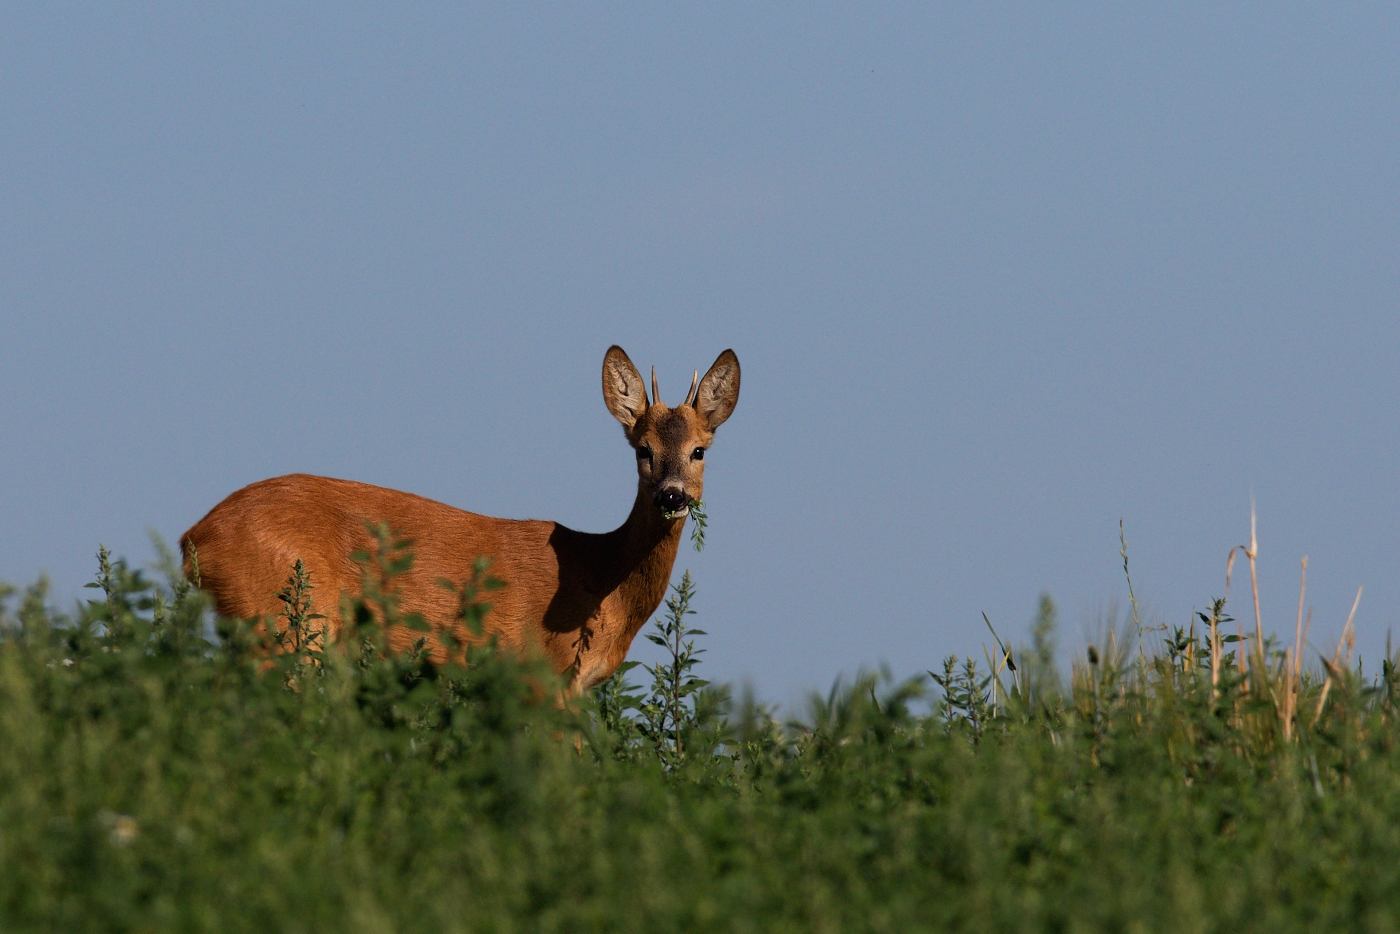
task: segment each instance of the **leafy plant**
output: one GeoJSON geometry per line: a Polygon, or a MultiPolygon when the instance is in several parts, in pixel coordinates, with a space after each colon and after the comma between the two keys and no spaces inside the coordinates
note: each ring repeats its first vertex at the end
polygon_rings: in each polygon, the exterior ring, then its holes
{"type": "MultiPolygon", "coordinates": [[[[704,510],[703,500],[691,499],[685,508],[685,513],[692,519],[691,540],[697,553],[704,549],[705,532],[707,525],[707,516],[704,510]]],[[[663,516],[669,520],[673,520],[682,516],[682,509],[663,512],[663,516]]]]}
{"type": "Polygon", "coordinates": [[[950,655],[944,660],[942,673],[928,671],[929,676],[944,691],[939,713],[948,728],[965,727],[973,740],[977,741],[991,716],[993,707],[990,691],[992,674],[982,675],[978,670],[975,660],[969,656],[963,661],[960,669],[957,655],[950,655]]]}
{"type": "Polygon", "coordinates": [[[324,647],[326,638],[325,615],[311,612],[313,586],[302,559],[296,558],[286,586],[278,595],[285,608],[280,618],[286,621],[285,627],[279,625],[275,619],[270,621],[274,643],[286,665],[286,685],[296,688],[309,670],[319,670],[314,659],[324,647]]]}
{"type": "Polygon", "coordinates": [[[623,661],[612,675],[594,689],[592,696],[597,723],[607,741],[610,754],[615,758],[635,761],[642,753],[642,735],[635,717],[630,712],[639,710],[644,701],[638,688],[629,681],[628,673],[642,663],[635,661],[623,661]]]}
{"type": "Polygon", "coordinates": [[[655,622],[655,632],[646,633],[646,639],[669,652],[669,661],[652,666],[642,666],[653,678],[650,695],[638,705],[640,733],[653,744],[658,757],[666,767],[673,768],[686,758],[686,738],[698,723],[695,705],[687,699],[710,683],[692,673],[704,650],[695,648],[694,637],[705,635],[704,631],[687,626],[685,617],[694,613],[689,606],[696,592],[688,569],[666,600],[666,617],[655,622]]]}

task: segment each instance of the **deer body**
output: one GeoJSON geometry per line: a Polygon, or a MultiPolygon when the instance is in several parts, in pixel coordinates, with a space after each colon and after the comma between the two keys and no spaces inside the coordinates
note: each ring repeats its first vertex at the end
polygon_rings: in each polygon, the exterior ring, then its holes
{"type": "MultiPolygon", "coordinates": [[[[604,360],[604,396],[609,408],[623,425],[638,456],[638,492],[627,520],[618,529],[602,534],[582,533],[550,521],[497,519],[472,513],[415,495],[355,482],[297,474],[258,482],[232,493],[181,538],[187,574],[197,565],[200,586],[212,595],[219,613],[233,618],[264,619],[283,612],[278,596],[295,561],[301,559],[312,576],[314,610],[326,616],[331,641],[343,625],[338,613],[341,593],[358,594],[361,570],[350,555],[371,545],[366,523],[388,522],[397,536],[411,540],[414,563],[394,581],[402,612],[419,614],[436,629],[448,629],[459,645],[471,637],[455,622],[459,597],[439,583],[470,580],[477,557],[491,558],[490,574],[506,585],[492,594],[484,628],[506,648],[540,655],[579,692],[607,679],[625,658],[631,642],[665,596],[690,502],[702,496],[704,451],[738,399],[739,369],[732,351],[726,351],[676,409],[647,399],[640,376],[620,348],[613,347],[604,360]]],[[[397,627],[387,633],[391,650],[405,650],[424,634],[397,627]]],[[[436,662],[446,662],[449,650],[442,640],[429,636],[426,645],[436,662]]]]}

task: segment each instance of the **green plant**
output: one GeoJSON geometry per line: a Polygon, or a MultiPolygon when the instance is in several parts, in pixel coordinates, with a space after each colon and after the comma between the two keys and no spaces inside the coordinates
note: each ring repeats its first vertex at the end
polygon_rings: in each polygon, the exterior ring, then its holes
{"type": "Polygon", "coordinates": [[[286,621],[285,627],[279,625],[275,619],[269,621],[273,643],[279,652],[278,659],[286,667],[285,682],[291,689],[299,686],[308,671],[320,671],[315,660],[325,646],[326,631],[324,614],[311,612],[313,587],[310,575],[300,557],[294,563],[286,586],[278,595],[285,610],[280,618],[286,621]]]}
{"type": "Polygon", "coordinates": [[[642,735],[635,717],[631,712],[639,710],[643,701],[637,687],[630,682],[627,674],[642,663],[635,661],[623,661],[612,675],[594,689],[591,696],[596,725],[601,732],[600,754],[609,755],[620,760],[635,761],[643,754],[642,735]]]}
{"type": "Polygon", "coordinates": [[[971,738],[976,741],[992,715],[993,701],[990,692],[993,676],[980,674],[973,658],[967,656],[959,670],[957,655],[950,655],[944,660],[942,674],[930,670],[928,674],[943,692],[939,714],[948,728],[965,727],[971,738]]]}
{"type": "Polygon", "coordinates": [[[705,635],[705,631],[689,627],[684,618],[694,613],[689,606],[696,592],[688,569],[666,600],[666,617],[655,621],[655,632],[646,633],[646,638],[669,652],[670,660],[653,666],[642,666],[653,678],[650,695],[637,706],[640,719],[639,729],[642,735],[653,744],[658,757],[666,767],[673,768],[686,758],[686,739],[700,721],[695,704],[688,699],[710,683],[692,673],[704,650],[695,648],[694,637],[705,635]]]}
{"type": "MultiPolygon", "coordinates": [[[[696,552],[703,551],[707,522],[707,516],[704,510],[703,500],[691,499],[685,508],[685,514],[692,519],[691,540],[696,552]]],[[[673,520],[684,515],[681,510],[665,511],[662,516],[669,520],[673,520]]]]}

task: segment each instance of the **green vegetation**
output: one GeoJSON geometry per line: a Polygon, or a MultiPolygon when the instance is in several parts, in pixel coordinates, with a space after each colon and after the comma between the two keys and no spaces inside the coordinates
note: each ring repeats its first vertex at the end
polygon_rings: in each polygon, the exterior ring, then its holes
{"type": "MultiPolygon", "coordinates": [[[[698,553],[703,550],[708,519],[703,501],[698,499],[691,499],[685,509],[684,515],[688,515],[691,520],[691,542],[698,553]]],[[[681,518],[683,514],[681,510],[664,511],[663,516],[669,520],[681,518]]]]}
{"type": "MultiPolygon", "coordinates": [[[[1386,659],[1379,677],[1365,682],[1344,644],[1314,677],[1300,662],[1302,634],[1286,649],[1242,635],[1217,599],[1190,629],[1109,632],[1065,678],[1055,667],[1056,608],[1043,598],[1025,651],[994,637],[989,667],[951,657],[927,678],[901,683],[868,673],[821,696],[792,724],[701,679],[686,574],[649,637],[667,651],[646,691],[628,684],[626,669],[580,702],[561,708],[548,673],[485,646],[466,649],[465,665],[434,668],[423,649],[388,657],[379,622],[407,624],[392,594],[411,547],[379,528],[373,551],[362,556],[366,599],[347,608],[353,631],[326,646],[305,568],[289,568],[284,617],[265,629],[210,618],[204,599],[168,561],[162,586],[101,552],[97,598],[67,617],[48,607],[43,586],[0,590],[0,923],[4,931],[1189,931],[1390,930],[1400,926],[1400,659],[1386,659]]],[[[484,566],[457,586],[463,620],[478,629],[493,585],[484,566]]]]}

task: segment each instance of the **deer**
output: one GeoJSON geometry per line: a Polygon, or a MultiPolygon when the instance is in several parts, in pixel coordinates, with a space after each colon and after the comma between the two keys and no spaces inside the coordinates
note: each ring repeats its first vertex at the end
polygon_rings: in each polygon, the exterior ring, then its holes
{"type": "Polygon", "coordinates": [[[654,366],[649,398],[640,374],[623,349],[613,344],[603,358],[602,389],[605,406],[621,425],[636,458],[637,494],[623,525],[607,533],[582,533],[553,521],[494,519],[409,493],[342,479],[295,474],[255,482],[227,496],[180,539],[185,573],[211,596],[217,613],[226,618],[268,622],[284,612],[279,596],[297,559],[310,575],[314,595],[332,593],[335,604],[311,607],[323,615],[327,641],[334,643],[346,626],[341,595],[361,596],[362,568],[351,555],[370,547],[372,525],[386,522],[396,535],[412,542],[413,562],[393,583],[402,613],[420,615],[438,635],[420,644],[421,632],[399,625],[385,632],[391,653],[420,646],[438,666],[454,657],[451,648],[493,639],[502,649],[541,656],[561,679],[566,694],[577,695],[609,678],[625,659],[633,640],[666,595],[690,505],[702,498],[705,457],[717,429],[736,408],[740,385],[740,363],[732,350],[723,351],[702,378],[696,370],[684,401],[673,409],[660,400],[654,366]],[[459,617],[459,596],[443,583],[472,580],[480,558],[490,559],[489,574],[505,585],[493,595],[480,632],[469,632],[459,617]]]}

